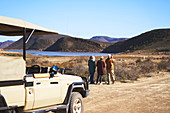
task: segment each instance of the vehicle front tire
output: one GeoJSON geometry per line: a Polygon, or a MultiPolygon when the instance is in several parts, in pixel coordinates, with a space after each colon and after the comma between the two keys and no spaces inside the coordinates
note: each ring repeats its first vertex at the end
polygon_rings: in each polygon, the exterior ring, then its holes
{"type": "Polygon", "coordinates": [[[76,92],[72,92],[71,97],[69,108],[69,113],[83,113],[84,111],[84,104],[83,99],[80,93],[76,92]]]}

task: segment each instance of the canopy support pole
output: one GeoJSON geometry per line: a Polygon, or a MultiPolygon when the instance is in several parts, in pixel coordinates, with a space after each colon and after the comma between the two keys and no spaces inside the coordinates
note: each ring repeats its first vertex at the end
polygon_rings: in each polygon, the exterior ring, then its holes
{"type": "Polygon", "coordinates": [[[30,34],[26,40],[25,44],[26,43],[27,43],[31,37],[35,30],[36,29],[33,29],[30,34]]]}
{"type": "Polygon", "coordinates": [[[23,58],[26,62],[26,45],[25,41],[26,37],[26,28],[23,28],[23,58]]]}
{"type": "Polygon", "coordinates": [[[26,39],[26,28],[23,28],[23,58],[26,62],[26,43],[28,42],[35,30],[34,28],[26,39]]]}

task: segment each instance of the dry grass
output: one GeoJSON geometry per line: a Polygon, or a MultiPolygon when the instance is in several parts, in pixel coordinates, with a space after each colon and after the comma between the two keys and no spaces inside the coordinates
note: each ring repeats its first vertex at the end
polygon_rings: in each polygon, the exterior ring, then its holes
{"type": "MultiPolygon", "coordinates": [[[[170,68],[169,63],[170,60],[168,60],[163,57],[162,59],[157,60],[156,61],[154,57],[146,58],[144,59],[143,57],[139,58],[140,57],[135,57],[133,58],[116,58],[115,71],[115,73],[117,80],[136,80],[140,77],[147,76],[151,74],[149,73],[156,73],[160,71],[166,71],[170,68]],[[162,61],[159,61],[160,60],[162,61]]],[[[80,76],[88,77],[89,76],[87,62],[88,64],[88,57],[60,57],[56,57],[54,58],[46,58],[48,59],[40,58],[29,58],[27,61],[27,65],[29,65],[29,66],[37,64],[41,66],[48,66],[57,65],[58,67],[65,68],[70,68],[73,70],[66,73],[69,73],[74,74],[80,76]],[[60,61],[62,60],[62,62],[59,62],[58,61],[60,58],[60,61]]],[[[103,77],[104,82],[106,80],[106,78],[106,73],[103,77]]],[[[96,79],[97,75],[97,73],[96,71],[94,79],[96,79]]],[[[96,57],[96,59],[99,59],[99,57],[96,57]]]]}
{"type": "MultiPolygon", "coordinates": [[[[151,75],[150,73],[154,73],[154,72],[158,73],[160,71],[169,71],[170,69],[170,56],[168,55],[130,55],[124,54],[126,55],[116,55],[112,56],[116,59],[115,68],[115,73],[117,80],[136,80],[140,77],[151,75]]],[[[75,74],[79,76],[83,76],[87,77],[89,76],[88,69],[88,58],[90,57],[51,57],[43,56],[31,55],[27,54],[27,66],[38,65],[48,67],[52,67],[50,66],[57,65],[58,67],[65,68],[71,68],[72,70],[71,72],[67,72],[70,73],[75,74]]],[[[7,56],[23,57],[21,53],[14,53],[4,52],[6,53],[1,52],[0,55],[7,56]]],[[[107,78],[107,77],[105,74],[103,77],[104,82],[107,78]]],[[[97,76],[97,72],[96,71],[94,78],[95,80],[97,76]]],[[[96,58],[96,62],[101,57],[99,56],[97,57],[96,58]]],[[[104,59],[108,58],[106,57],[108,56],[104,56],[104,59]]]]}

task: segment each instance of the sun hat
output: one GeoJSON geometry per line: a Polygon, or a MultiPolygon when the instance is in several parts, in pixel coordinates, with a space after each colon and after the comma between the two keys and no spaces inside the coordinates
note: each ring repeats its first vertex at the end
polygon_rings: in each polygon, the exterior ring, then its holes
{"type": "Polygon", "coordinates": [[[95,61],[95,56],[92,56],[92,60],[95,61]]]}
{"type": "Polygon", "coordinates": [[[108,57],[111,58],[111,54],[108,54],[108,57]]]}

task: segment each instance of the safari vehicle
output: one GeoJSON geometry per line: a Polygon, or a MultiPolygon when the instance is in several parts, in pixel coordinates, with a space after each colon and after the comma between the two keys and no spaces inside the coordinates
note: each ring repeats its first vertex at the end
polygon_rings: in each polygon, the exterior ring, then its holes
{"type": "MultiPolygon", "coordinates": [[[[55,113],[59,112],[74,113],[83,113],[83,98],[87,97],[89,94],[88,80],[84,77],[80,77],[72,75],[68,75],[63,73],[59,73],[57,66],[49,67],[42,67],[35,65],[30,67],[26,67],[26,51],[25,47],[27,42],[32,35],[38,35],[57,34],[57,32],[46,29],[24,21],[16,19],[5,17],[0,16],[0,35],[9,36],[18,36],[23,35],[23,58],[18,57],[14,57],[0,56],[0,113],[42,113],[51,111],[55,113]]],[[[64,69],[59,68],[63,71],[64,69]]]]}

